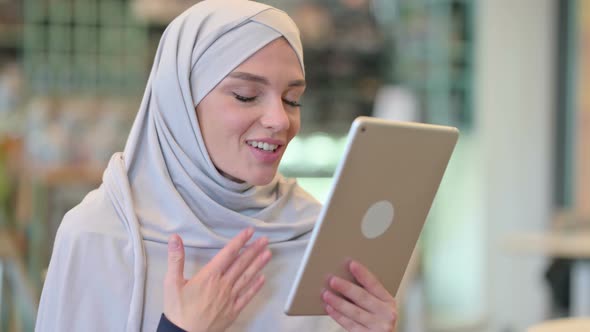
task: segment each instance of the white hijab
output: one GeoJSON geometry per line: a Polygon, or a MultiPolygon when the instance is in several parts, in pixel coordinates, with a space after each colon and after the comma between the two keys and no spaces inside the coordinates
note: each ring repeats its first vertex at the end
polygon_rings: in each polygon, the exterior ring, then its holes
{"type": "Polygon", "coordinates": [[[294,180],[288,180],[279,174],[266,186],[256,186],[235,182],[222,176],[215,168],[205,147],[194,107],[228,74],[250,56],[275,39],[284,37],[296,53],[303,69],[302,49],[298,29],[286,13],[266,5],[242,0],[207,0],[194,5],[169,24],[161,39],[140,108],[123,152],[113,156],[104,174],[102,186],[88,195],[83,202],[66,215],[59,229],[43,292],[36,327],[36,331],[111,330],[137,331],[154,329],[162,309],[161,280],[166,269],[166,245],[168,237],[175,232],[181,235],[187,251],[185,277],[190,277],[236,234],[248,226],[255,228],[255,237],[267,236],[274,258],[266,269],[268,284],[233,326],[233,330],[276,330],[326,329],[326,318],[290,318],[281,313],[285,298],[320,207],[319,203],[299,187],[294,180]]]}

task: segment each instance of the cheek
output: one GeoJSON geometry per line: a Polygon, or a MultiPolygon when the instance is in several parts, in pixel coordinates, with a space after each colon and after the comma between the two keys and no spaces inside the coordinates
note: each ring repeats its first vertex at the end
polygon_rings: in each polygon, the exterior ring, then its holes
{"type": "Polygon", "coordinates": [[[289,141],[290,140],[297,135],[299,131],[301,126],[300,118],[300,114],[301,113],[297,112],[291,116],[290,117],[289,137],[289,141]]]}
{"type": "Polygon", "coordinates": [[[214,122],[210,131],[211,131],[214,136],[218,137],[217,143],[222,145],[222,142],[228,142],[226,139],[230,137],[239,137],[246,131],[250,124],[250,120],[247,111],[236,106],[231,98],[221,97],[217,99],[218,102],[212,107],[208,108],[208,111],[213,113],[208,114],[210,122],[214,122]]]}
{"type": "Polygon", "coordinates": [[[224,131],[228,136],[235,137],[240,137],[244,135],[252,125],[256,119],[250,116],[242,110],[237,110],[235,111],[228,111],[224,113],[223,120],[223,127],[219,129],[224,131]]]}

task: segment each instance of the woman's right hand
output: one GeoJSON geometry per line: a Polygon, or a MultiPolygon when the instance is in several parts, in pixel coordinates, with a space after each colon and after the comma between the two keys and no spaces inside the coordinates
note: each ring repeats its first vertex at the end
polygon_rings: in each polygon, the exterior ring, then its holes
{"type": "Polygon", "coordinates": [[[239,314],[261,288],[264,282],[264,277],[260,272],[270,259],[271,253],[267,248],[268,240],[263,237],[244,248],[245,245],[252,236],[253,230],[248,228],[237,235],[206,265],[187,281],[184,277],[184,262],[185,256],[183,243],[179,235],[175,234],[169,238],[168,247],[168,265],[164,283],[164,315],[174,324],[187,331],[223,331],[231,325],[239,314]]]}

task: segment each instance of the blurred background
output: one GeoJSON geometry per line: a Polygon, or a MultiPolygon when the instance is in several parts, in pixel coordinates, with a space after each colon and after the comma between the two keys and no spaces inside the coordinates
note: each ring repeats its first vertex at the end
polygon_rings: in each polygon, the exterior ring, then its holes
{"type": "MultiPolygon", "coordinates": [[[[295,178],[321,201],[325,199],[352,120],[361,115],[456,126],[462,133],[398,295],[401,331],[521,331],[534,324],[556,317],[590,316],[590,94],[583,95],[590,82],[590,0],[278,0],[265,2],[287,11],[300,27],[304,46],[308,88],[302,103],[302,133],[289,145],[280,171],[295,178]]],[[[42,285],[57,228],[65,212],[78,203],[86,193],[100,184],[103,170],[111,154],[122,149],[140,102],[159,39],[171,19],[197,1],[191,0],[0,0],[0,331],[32,331],[42,285]]]]}

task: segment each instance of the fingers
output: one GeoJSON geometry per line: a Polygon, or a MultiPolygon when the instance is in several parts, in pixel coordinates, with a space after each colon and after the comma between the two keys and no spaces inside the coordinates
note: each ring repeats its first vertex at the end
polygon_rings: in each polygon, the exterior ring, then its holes
{"type": "Polygon", "coordinates": [[[268,243],[267,239],[263,237],[254,242],[243,251],[226,271],[224,276],[231,285],[238,281],[238,285],[234,285],[234,289],[240,290],[237,287],[246,285],[254,275],[256,275],[267,262],[270,257],[270,251],[266,250],[265,249],[268,243]]]}
{"type": "Polygon", "coordinates": [[[388,303],[382,301],[364,289],[344,279],[333,276],[327,281],[330,288],[336,291],[355,304],[368,312],[384,315],[390,314],[389,306],[388,303]]]}
{"type": "Polygon", "coordinates": [[[395,301],[392,296],[384,287],[374,274],[370,272],[367,268],[358,262],[352,260],[349,264],[349,269],[352,274],[362,287],[370,293],[382,301],[391,303],[395,301]]]}
{"type": "Polygon", "coordinates": [[[322,298],[325,303],[326,312],[337,322],[343,327],[349,331],[363,331],[368,329],[382,331],[392,331],[395,327],[397,319],[397,312],[394,298],[389,293],[376,277],[368,269],[358,262],[353,261],[348,264],[348,268],[355,278],[358,284],[332,275],[328,280],[328,284],[331,290],[326,290],[322,292],[322,298]]]}
{"type": "Polygon", "coordinates": [[[185,255],[183,243],[181,238],[178,234],[174,234],[169,237],[168,243],[168,256],[167,265],[166,279],[173,282],[184,281],[184,261],[185,255]]]}
{"type": "Polygon", "coordinates": [[[249,288],[242,294],[236,299],[234,309],[236,313],[239,313],[253,298],[259,291],[263,285],[265,281],[264,275],[258,275],[249,288]]]}
{"type": "Polygon", "coordinates": [[[252,236],[253,232],[253,228],[248,228],[242,231],[229,242],[210,262],[209,267],[219,274],[223,274],[234,261],[238,255],[239,255],[240,251],[249,240],[252,236]]]}
{"type": "MultiPolygon", "coordinates": [[[[234,243],[235,238],[215,257],[225,254],[226,256],[221,257],[224,261],[218,266],[219,270],[225,266],[225,270],[220,270],[224,284],[231,287],[231,293],[234,298],[234,304],[233,309],[235,313],[239,313],[252,299],[259,291],[263,285],[265,280],[264,276],[259,274],[262,268],[269,262],[271,255],[270,250],[266,249],[269,240],[265,237],[260,238],[249,245],[240,254],[240,250],[252,235],[252,232],[246,234],[245,240],[234,243]],[[229,247],[229,250],[225,253],[222,252],[229,247]],[[226,266],[229,259],[233,260],[226,266]],[[237,254],[232,253],[237,248],[237,254]]],[[[236,238],[240,238],[239,234],[236,238]]]]}
{"type": "Polygon", "coordinates": [[[351,319],[344,315],[333,307],[331,305],[327,304],[325,307],[327,313],[341,326],[348,331],[367,331],[367,329],[363,326],[351,319]]]}
{"type": "Polygon", "coordinates": [[[237,279],[234,284],[233,291],[234,294],[242,293],[245,288],[249,286],[253,280],[267,264],[272,256],[271,251],[266,249],[259,252],[254,261],[250,263],[244,271],[238,275],[237,274],[237,279]]]}
{"type": "MultiPolygon", "coordinates": [[[[363,327],[370,327],[375,320],[374,314],[373,315],[362,308],[352,303],[347,301],[341,297],[334,293],[329,290],[324,290],[322,293],[322,298],[326,304],[326,311],[328,311],[328,306],[336,311],[347,319],[361,325],[363,327]]],[[[347,322],[347,325],[350,325],[350,322],[347,322]]],[[[348,327],[344,326],[343,327],[348,329],[348,327]]],[[[337,320],[339,323],[341,322],[337,320]]]]}

